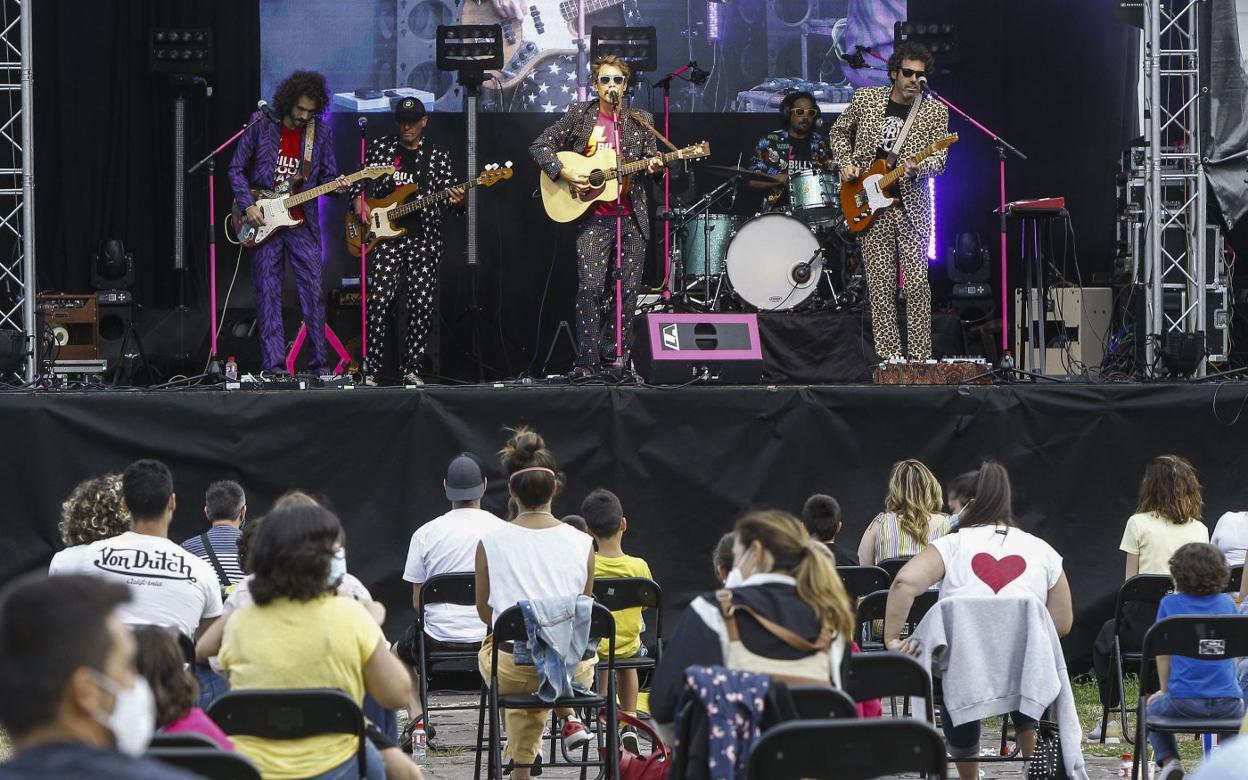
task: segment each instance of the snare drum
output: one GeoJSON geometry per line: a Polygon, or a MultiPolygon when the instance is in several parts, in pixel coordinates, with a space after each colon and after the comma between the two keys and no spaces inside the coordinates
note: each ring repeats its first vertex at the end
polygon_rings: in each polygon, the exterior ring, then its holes
{"type": "Polygon", "coordinates": [[[802,170],[791,175],[788,184],[789,201],[792,214],[813,227],[822,228],[830,226],[839,218],[842,222],[839,198],[839,177],[835,173],[813,170],[802,170]]]}
{"type": "Polygon", "coordinates": [[[702,214],[687,223],[677,232],[676,239],[679,255],[678,275],[686,279],[723,274],[729,245],[744,219],[740,216],[728,214],[702,214]]]}
{"type": "Polygon", "coordinates": [[[727,251],[727,274],[736,295],[746,303],[761,311],[784,311],[793,309],[803,303],[815,292],[823,267],[819,241],[804,222],[785,214],[773,213],[759,216],[749,221],[737,231],[727,251]]]}

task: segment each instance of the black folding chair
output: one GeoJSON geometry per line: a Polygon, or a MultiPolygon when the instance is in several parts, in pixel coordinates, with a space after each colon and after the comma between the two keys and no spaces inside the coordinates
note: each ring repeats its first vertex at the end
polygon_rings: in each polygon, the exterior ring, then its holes
{"type": "Polygon", "coordinates": [[[223,695],[212,703],[207,713],[227,735],[243,735],[274,740],[284,740],[338,733],[356,735],[358,742],[357,753],[359,778],[366,777],[365,723],[359,705],[348,695],[337,689],[274,689],[270,690],[234,690],[223,695]]]}
{"type": "MultiPolygon", "coordinates": [[[[1178,616],[1165,618],[1152,626],[1145,635],[1140,661],[1140,695],[1137,707],[1137,723],[1136,744],[1143,746],[1149,729],[1167,733],[1236,735],[1243,721],[1243,717],[1199,719],[1148,716],[1147,709],[1146,676],[1158,655],[1179,656],[1206,661],[1216,661],[1248,656],[1248,616],[1234,615],[1230,616],[1178,616]]],[[[1142,749],[1136,749],[1133,758],[1132,779],[1139,778],[1142,772],[1142,749]]]]}
{"type": "Polygon", "coordinates": [[[851,599],[856,600],[870,593],[881,590],[887,590],[891,583],[891,577],[887,571],[877,566],[838,566],[837,571],[851,599]]]}
{"type": "MultiPolygon", "coordinates": [[[[652,619],[645,620],[647,628],[654,625],[654,654],[615,660],[615,669],[651,669],[657,666],[662,650],[662,615],[661,610],[662,590],[656,582],[647,578],[605,578],[594,580],[594,599],[614,613],[631,607],[652,611],[652,619]]],[[[605,662],[599,662],[599,669],[605,669],[605,662]]]]}
{"type": "Polygon", "coordinates": [[[1241,586],[1244,566],[1243,564],[1238,564],[1230,567],[1230,578],[1227,586],[1224,592],[1236,594],[1239,592],[1241,586]]]}
{"type": "Polygon", "coordinates": [[[854,719],[858,716],[854,700],[844,691],[828,686],[789,686],[789,692],[797,712],[798,718],[805,720],[854,719]]]}
{"type": "Polygon", "coordinates": [[[182,769],[209,780],[261,780],[260,771],[241,753],[225,751],[215,747],[210,748],[198,747],[156,747],[148,750],[145,757],[182,769]]]}
{"type": "Polygon", "coordinates": [[[924,699],[927,723],[934,723],[934,698],[930,674],[916,658],[896,652],[880,651],[882,652],[853,654],[849,661],[847,678],[844,682],[845,691],[856,702],[895,697],[920,697],[924,699]]]}
{"type": "Polygon", "coordinates": [[[945,778],[947,761],[943,739],[931,725],[907,719],[861,721],[827,720],[803,720],[786,722],[767,730],[753,746],[748,762],[748,779],[753,780],[862,780],[918,771],[933,778],[945,778]]]}
{"type": "MultiPolygon", "coordinates": [[[[1125,668],[1128,663],[1139,663],[1142,654],[1135,651],[1123,651],[1120,638],[1124,622],[1124,606],[1131,603],[1158,605],[1163,597],[1172,590],[1173,586],[1170,576],[1155,574],[1140,574],[1127,579],[1120,588],[1115,600],[1112,656],[1119,699],[1120,721],[1125,739],[1130,743],[1131,739],[1127,718],[1128,712],[1125,701],[1125,668]]],[[[1101,743],[1104,743],[1110,707],[1102,705],[1101,743]]],[[[1141,679],[1141,691],[1145,690],[1141,679]]]]}
{"type": "MultiPolygon", "coordinates": [[[[561,698],[552,703],[544,702],[534,694],[500,694],[498,684],[498,659],[501,646],[528,641],[523,615],[518,606],[509,608],[499,615],[493,627],[491,655],[491,671],[488,690],[489,750],[487,777],[491,780],[502,780],[501,709],[537,709],[570,708],[586,710],[606,709],[605,750],[603,760],[574,760],[565,755],[565,765],[582,767],[603,766],[609,779],[618,780],[618,737],[615,683],[615,623],[610,610],[595,602],[589,627],[590,649],[596,649],[595,639],[608,639],[608,658],[605,666],[607,682],[606,695],[590,694],[561,698]]],[[[478,742],[481,738],[481,724],[479,720],[478,742]]],[[[477,772],[478,777],[480,760],[478,753],[477,772]]]]}
{"type": "MultiPolygon", "coordinates": [[[[475,572],[438,574],[421,583],[420,596],[420,606],[417,610],[418,645],[414,650],[418,661],[419,697],[427,732],[432,734],[430,711],[448,712],[478,709],[474,704],[430,706],[428,681],[430,672],[435,663],[464,662],[474,672],[478,670],[477,660],[480,644],[466,645],[462,648],[428,648],[428,634],[424,631],[426,608],[432,604],[449,604],[465,606],[475,606],[475,572]]],[[[438,744],[443,748],[452,746],[444,744],[438,744]]]]}
{"type": "Polygon", "coordinates": [[[900,557],[889,558],[879,561],[876,565],[884,570],[888,573],[890,581],[895,578],[897,574],[904,565],[909,562],[913,556],[904,556],[900,557]]]}
{"type": "MultiPolygon", "coordinates": [[[[878,641],[871,631],[870,626],[873,621],[884,619],[889,590],[885,589],[866,594],[858,604],[856,611],[856,628],[854,636],[858,637],[860,648],[865,652],[877,652],[883,650],[882,636],[878,641]]],[[[913,626],[918,624],[926,613],[934,606],[938,598],[938,591],[933,589],[924,592],[915,598],[902,631],[903,636],[907,635],[913,626]]]]}
{"type": "Polygon", "coordinates": [[[207,736],[203,734],[192,732],[179,732],[175,733],[158,733],[154,734],[149,744],[149,749],[154,748],[206,748],[219,749],[217,743],[207,736]]]}

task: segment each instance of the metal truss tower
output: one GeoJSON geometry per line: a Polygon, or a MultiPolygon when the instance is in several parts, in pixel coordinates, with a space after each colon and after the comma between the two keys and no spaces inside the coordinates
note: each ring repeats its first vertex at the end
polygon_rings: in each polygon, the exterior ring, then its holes
{"type": "MultiPolygon", "coordinates": [[[[0,0],[0,149],[0,248],[0,329],[21,331],[28,354],[33,355],[37,346],[35,301],[36,289],[34,266],[35,250],[33,179],[33,57],[31,20],[34,0],[0,0]]],[[[25,382],[34,379],[36,360],[28,356],[23,369],[25,382]]]]}

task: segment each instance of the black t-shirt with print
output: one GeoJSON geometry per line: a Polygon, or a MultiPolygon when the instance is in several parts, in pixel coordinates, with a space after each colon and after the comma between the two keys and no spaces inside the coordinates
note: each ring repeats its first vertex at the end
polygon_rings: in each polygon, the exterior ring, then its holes
{"type": "Polygon", "coordinates": [[[884,120],[881,126],[881,133],[877,149],[876,160],[886,158],[903,126],[910,110],[911,106],[893,101],[890,97],[887,107],[884,120]]]}
{"type": "Polygon", "coordinates": [[[810,137],[802,138],[789,137],[790,148],[790,158],[788,162],[788,173],[791,175],[800,171],[813,169],[813,150],[810,137]]]}
{"type": "Polygon", "coordinates": [[[396,171],[393,177],[396,188],[412,183],[419,180],[421,172],[419,168],[421,155],[417,154],[423,144],[418,144],[417,149],[409,149],[399,144],[396,150],[396,171]]]}

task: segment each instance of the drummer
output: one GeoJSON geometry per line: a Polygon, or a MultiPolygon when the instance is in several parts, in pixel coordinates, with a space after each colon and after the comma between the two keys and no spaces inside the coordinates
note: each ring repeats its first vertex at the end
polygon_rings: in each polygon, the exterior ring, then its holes
{"type": "Polygon", "coordinates": [[[762,210],[766,212],[787,210],[789,206],[787,188],[790,176],[804,170],[833,171],[834,161],[826,135],[814,127],[821,112],[813,95],[805,91],[794,91],[786,95],[780,105],[783,128],[765,134],[756,145],[750,166],[752,170],[772,176],[776,181],[750,181],[749,186],[753,189],[767,190],[762,210]]]}

